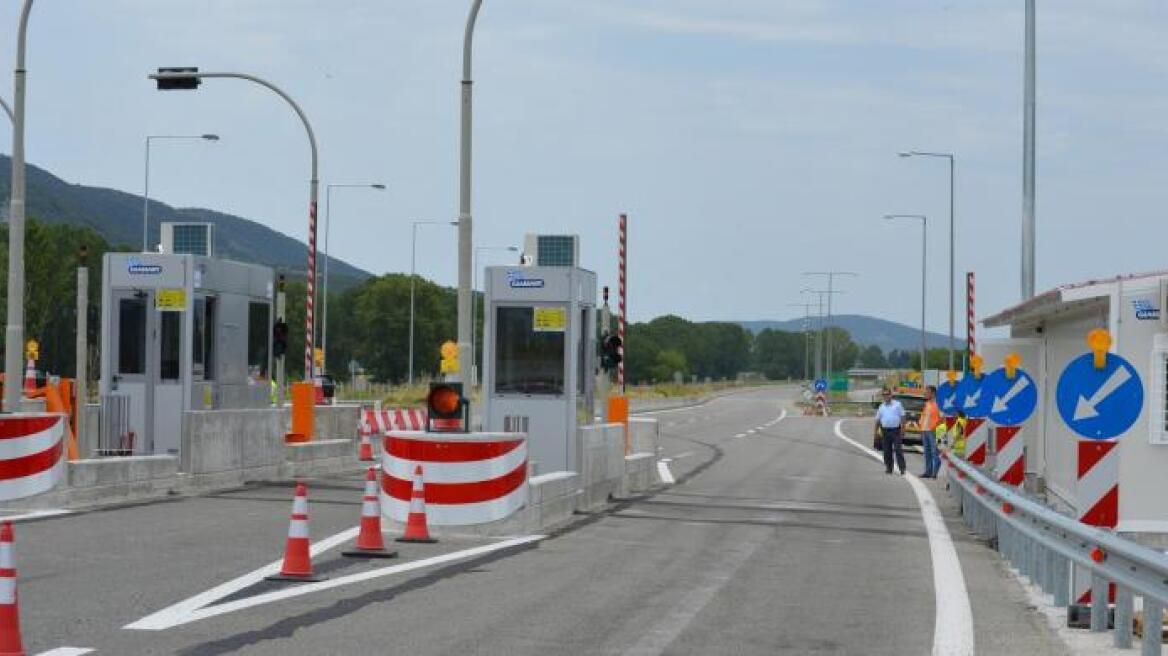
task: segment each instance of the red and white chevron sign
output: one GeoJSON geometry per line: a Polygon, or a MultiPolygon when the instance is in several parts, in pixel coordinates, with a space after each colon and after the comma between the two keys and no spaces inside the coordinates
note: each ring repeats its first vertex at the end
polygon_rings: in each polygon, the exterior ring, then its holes
{"type": "Polygon", "coordinates": [[[1021,486],[1024,481],[1024,440],[1020,430],[1022,426],[999,426],[995,429],[997,454],[994,469],[994,474],[1000,482],[1013,486],[1021,486]]]}
{"type": "Polygon", "coordinates": [[[18,499],[46,492],[55,486],[64,478],[66,462],[63,456],[64,415],[54,414],[15,414],[11,415],[0,415],[0,501],[18,499]]]}
{"type": "Polygon", "coordinates": [[[967,418],[966,429],[966,447],[965,452],[967,461],[972,464],[980,466],[985,464],[987,451],[989,428],[984,418],[971,418],[967,418]]]}
{"type": "MultiPolygon", "coordinates": [[[[1079,521],[1085,524],[1112,529],[1118,525],[1119,497],[1119,452],[1117,440],[1100,440],[1080,439],[1078,443],[1078,479],[1076,492],[1079,521]]],[[[1077,567],[1074,579],[1074,596],[1078,603],[1088,604],[1091,598],[1089,574],[1077,567]]],[[[1110,600],[1114,601],[1114,584],[1108,587],[1110,600]]]]}
{"type": "Polygon", "coordinates": [[[425,430],[426,424],[426,411],[422,409],[410,408],[383,409],[375,406],[375,408],[365,408],[362,418],[364,429],[370,434],[383,434],[390,430],[413,431],[425,430]]]}
{"type": "Polygon", "coordinates": [[[382,463],[381,506],[385,515],[394,521],[405,522],[408,516],[412,491],[412,478],[416,467],[420,465],[423,471],[427,520],[431,525],[469,525],[486,523],[506,518],[526,504],[528,467],[526,437],[513,433],[475,433],[472,438],[462,434],[453,439],[446,434],[421,434],[391,431],[385,436],[382,463]]]}

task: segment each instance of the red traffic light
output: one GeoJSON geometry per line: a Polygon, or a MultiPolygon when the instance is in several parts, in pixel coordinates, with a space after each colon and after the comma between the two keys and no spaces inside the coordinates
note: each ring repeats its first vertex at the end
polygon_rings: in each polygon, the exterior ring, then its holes
{"type": "Polygon", "coordinates": [[[461,383],[443,383],[432,383],[427,398],[428,415],[430,419],[449,419],[460,418],[466,403],[463,397],[461,383]]]}

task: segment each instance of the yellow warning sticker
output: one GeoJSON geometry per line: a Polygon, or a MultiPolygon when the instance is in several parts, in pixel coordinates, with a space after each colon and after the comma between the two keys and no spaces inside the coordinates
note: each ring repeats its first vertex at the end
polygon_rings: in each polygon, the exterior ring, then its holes
{"type": "Polygon", "coordinates": [[[184,311],[186,308],[186,297],[184,288],[161,288],[157,290],[155,297],[156,303],[156,309],[162,311],[184,311]]]}
{"type": "Polygon", "coordinates": [[[564,332],[566,324],[566,312],[564,308],[560,307],[534,307],[533,332],[564,332]]]}

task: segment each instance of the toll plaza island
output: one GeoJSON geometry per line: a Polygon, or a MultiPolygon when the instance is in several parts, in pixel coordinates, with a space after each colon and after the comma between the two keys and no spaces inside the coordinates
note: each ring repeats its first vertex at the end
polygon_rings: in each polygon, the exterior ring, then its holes
{"type": "Polygon", "coordinates": [[[246,483],[361,470],[380,460],[380,507],[387,520],[407,526],[416,478],[433,487],[428,503],[431,525],[486,532],[539,527],[566,520],[574,510],[603,503],[614,494],[655,484],[656,421],[619,415],[608,424],[596,418],[598,318],[596,273],[577,267],[577,237],[529,235],[525,265],[486,268],[484,374],[480,405],[471,406],[469,390],[457,385],[426,411],[320,399],[309,382],[292,384],[290,405],[277,394],[282,362],[273,340],[285,338],[281,283],[272,268],[213,257],[213,230],[198,224],[165,224],[159,253],[107,253],[102,260],[98,403],[80,405],[89,429],[74,435],[72,421],[57,422],[51,430],[64,456],[31,480],[0,486],[0,496],[26,507],[75,506],[221,489],[246,483]],[[461,493],[448,497],[432,491],[457,484],[461,493]],[[450,450],[462,454],[458,465],[448,461],[450,450]]]}

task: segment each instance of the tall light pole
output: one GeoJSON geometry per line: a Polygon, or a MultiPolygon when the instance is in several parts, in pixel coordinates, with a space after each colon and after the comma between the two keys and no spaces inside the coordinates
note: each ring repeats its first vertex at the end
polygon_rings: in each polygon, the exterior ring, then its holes
{"type": "Polygon", "coordinates": [[[261,85],[274,92],[290,105],[304,126],[310,146],[311,164],[309,187],[309,214],[308,259],[306,281],[305,356],[305,380],[312,381],[314,372],[313,349],[314,343],[314,305],[317,251],[316,242],[317,233],[318,175],[318,148],[313,129],[302,109],[290,96],[274,84],[253,75],[233,72],[200,72],[194,67],[178,68],[159,68],[157,73],[147,76],[157,81],[159,90],[195,90],[205,78],[230,78],[241,79],[261,85]]]}
{"type": "MultiPolygon", "coordinates": [[[[520,252],[518,246],[480,246],[474,248],[474,277],[472,290],[477,290],[478,286],[477,282],[479,269],[477,263],[481,252],[488,251],[520,252]]],[[[477,303],[473,303],[471,318],[473,328],[471,357],[473,363],[477,353],[476,348],[478,333],[476,318],[477,303]]],[[[477,368],[475,371],[476,375],[472,376],[471,385],[477,384],[477,368]]]]}
{"type": "Polygon", "coordinates": [[[201,135],[148,135],[145,139],[144,185],[143,202],[143,237],[142,252],[150,252],[148,237],[150,161],[151,145],[154,140],[202,140],[210,142],[217,142],[221,138],[215,134],[203,134],[201,135]]]}
{"type": "Polygon", "coordinates": [[[812,271],[803,273],[804,276],[824,276],[827,280],[827,330],[825,331],[826,337],[826,356],[825,360],[826,374],[830,378],[832,371],[832,337],[831,333],[832,323],[832,297],[836,292],[834,289],[834,279],[838,276],[858,277],[858,273],[846,271],[812,271]]]}
{"type": "Polygon", "coordinates": [[[810,318],[810,308],[815,304],[809,303],[789,303],[788,306],[803,308],[804,312],[803,320],[804,352],[804,379],[810,379],[810,374],[809,362],[810,358],[810,334],[809,330],[810,318]]]}
{"type": "Polygon", "coordinates": [[[25,191],[24,117],[25,113],[27,28],[33,0],[24,0],[19,21],[14,78],[14,89],[12,113],[13,133],[9,226],[9,254],[5,356],[5,371],[8,384],[4,386],[3,411],[16,413],[20,408],[22,386],[15,382],[23,377],[21,357],[24,345],[24,297],[25,191]]]}
{"type": "Polygon", "coordinates": [[[365,188],[383,191],[387,186],[382,183],[331,183],[326,185],[326,212],[325,223],[323,280],[321,296],[322,315],[320,332],[321,336],[322,366],[322,373],[327,373],[327,331],[329,264],[331,257],[331,252],[329,248],[329,228],[331,224],[331,192],[333,188],[365,188]]]}
{"type": "Polygon", "coordinates": [[[817,295],[817,328],[815,352],[815,377],[818,379],[824,377],[824,355],[823,351],[824,343],[825,324],[824,319],[824,297],[842,293],[841,291],[835,290],[824,290],[809,288],[804,288],[799,293],[811,293],[817,295]]]}
{"type": "Polygon", "coordinates": [[[912,151],[898,153],[903,158],[920,156],[924,157],[947,158],[949,163],[949,171],[950,191],[949,196],[950,204],[949,213],[950,217],[949,254],[949,339],[948,370],[954,370],[955,364],[955,209],[955,155],[951,153],[912,151]]]}
{"type": "Polygon", "coordinates": [[[1036,221],[1035,217],[1036,97],[1036,13],[1035,0],[1026,0],[1025,7],[1024,121],[1023,151],[1023,210],[1021,272],[1021,295],[1023,300],[1033,297],[1035,293],[1035,243],[1036,221]]]}
{"type": "Polygon", "coordinates": [[[460,200],[458,236],[458,293],[457,306],[459,361],[459,380],[469,386],[473,355],[472,288],[472,227],[471,204],[472,106],[472,46],[474,29],[482,0],[473,0],[468,15],[464,32],[463,69],[461,84],[460,180],[460,200]]]}
{"type": "Polygon", "coordinates": [[[927,268],[926,264],[927,250],[927,216],[919,214],[885,214],[884,219],[889,221],[897,219],[917,219],[921,220],[922,234],[921,283],[921,320],[920,369],[922,376],[922,382],[924,372],[927,368],[926,323],[926,294],[927,268]]]}
{"type": "Polygon", "coordinates": [[[460,224],[456,221],[445,222],[439,221],[413,221],[412,227],[411,269],[410,286],[410,311],[409,334],[409,348],[408,381],[411,386],[414,382],[414,353],[415,331],[415,303],[416,273],[416,254],[417,230],[419,226],[428,225],[449,225],[457,228],[460,224]]]}

